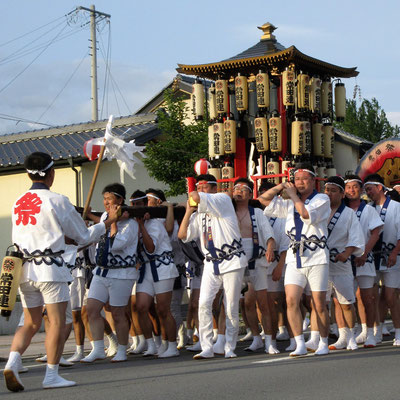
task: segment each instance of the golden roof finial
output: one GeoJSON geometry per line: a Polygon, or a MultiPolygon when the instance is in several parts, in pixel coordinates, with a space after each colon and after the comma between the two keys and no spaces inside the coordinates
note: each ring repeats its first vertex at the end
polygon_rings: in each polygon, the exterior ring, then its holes
{"type": "Polygon", "coordinates": [[[271,33],[277,29],[274,25],[268,22],[257,28],[263,31],[263,36],[262,34],[261,40],[276,40],[276,37],[271,33]]]}

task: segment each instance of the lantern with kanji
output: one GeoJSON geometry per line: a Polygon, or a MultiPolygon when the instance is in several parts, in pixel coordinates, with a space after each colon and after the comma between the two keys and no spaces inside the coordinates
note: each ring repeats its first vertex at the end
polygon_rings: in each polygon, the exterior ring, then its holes
{"type": "Polygon", "coordinates": [[[269,137],[270,151],[274,153],[277,153],[282,151],[282,122],[280,117],[278,116],[274,116],[269,119],[269,137]]]}
{"type": "Polygon", "coordinates": [[[312,77],[310,81],[310,109],[312,113],[319,114],[321,113],[321,79],[320,79],[316,77],[312,77]]]}
{"type": "Polygon", "coordinates": [[[236,107],[238,111],[243,112],[247,110],[248,108],[248,88],[247,77],[239,74],[235,79],[235,95],[236,107]]]}
{"type": "Polygon", "coordinates": [[[332,99],[332,84],[330,80],[329,78],[329,80],[325,80],[322,82],[321,89],[321,109],[322,115],[326,117],[330,117],[332,113],[332,108],[333,104],[332,99]]]}
{"type": "Polygon", "coordinates": [[[270,104],[270,87],[269,78],[268,74],[263,72],[260,70],[255,79],[256,81],[256,90],[257,106],[260,108],[269,108],[270,104]]]}
{"type": "Polygon", "coordinates": [[[294,106],[295,96],[295,75],[294,71],[290,70],[285,70],[282,74],[283,98],[283,102],[284,106],[288,107],[290,106],[294,106]]]}
{"type": "Polygon", "coordinates": [[[216,94],[216,108],[217,112],[219,115],[228,113],[229,96],[228,85],[228,81],[223,79],[219,79],[215,82],[216,94]]]}
{"type": "Polygon", "coordinates": [[[237,132],[236,121],[233,119],[229,118],[225,120],[224,125],[224,148],[225,154],[231,154],[236,153],[236,138],[237,134],[235,133],[237,132]]]}
{"type": "Polygon", "coordinates": [[[309,76],[306,74],[300,73],[297,78],[297,107],[300,109],[304,110],[308,110],[310,105],[310,97],[309,76]]]}
{"type": "Polygon", "coordinates": [[[218,121],[213,124],[213,136],[212,134],[213,145],[214,155],[217,157],[224,155],[224,124],[222,121],[218,121]]]}
{"type": "Polygon", "coordinates": [[[333,157],[334,147],[334,135],[333,128],[331,124],[324,124],[323,128],[324,136],[324,157],[330,159],[334,158],[333,157]]]}
{"type": "Polygon", "coordinates": [[[208,91],[209,99],[209,103],[208,101],[209,107],[209,116],[211,122],[217,118],[216,97],[216,89],[214,84],[212,84],[208,91]]]}
{"type": "Polygon", "coordinates": [[[255,118],[254,122],[255,132],[255,139],[256,147],[258,152],[264,152],[268,151],[269,147],[268,140],[268,128],[267,119],[264,117],[257,117],[259,118],[255,118]]]}

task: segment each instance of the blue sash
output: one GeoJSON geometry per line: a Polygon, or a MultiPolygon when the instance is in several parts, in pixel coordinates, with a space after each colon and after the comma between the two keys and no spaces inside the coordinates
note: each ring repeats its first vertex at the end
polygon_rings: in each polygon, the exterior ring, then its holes
{"type": "Polygon", "coordinates": [[[270,217],[269,220],[271,227],[273,228],[275,223],[277,219],[277,217],[270,217]]]}
{"type": "Polygon", "coordinates": [[[345,204],[343,200],[341,204],[335,213],[332,217],[328,225],[328,238],[329,238],[339,218],[345,207],[345,204]]]}
{"type": "MultiPolygon", "coordinates": [[[[295,207],[294,208],[294,212],[295,232],[295,240],[298,242],[302,241],[301,240],[301,234],[304,223],[301,219],[300,215],[297,211],[295,207]]],[[[300,253],[296,247],[293,247],[293,250],[296,254],[296,264],[297,268],[301,268],[302,267],[300,253]]],[[[304,204],[307,205],[311,200],[318,193],[315,189],[305,201],[304,204]]]]}
{"type": "Polygon", "coordinates": [[[251,218],[252,228],[252,234],[253,248],[253,252],[251,260],[248,262],[248,266],[249,270],[251,270],[255,269],[255,262],[259,255],[259,241],[258,230],[256,221],[255,212],[253,207],[249,206],[250,220],[251,218]]]}
{"type": "MultiPolygon", "coordinates": [[[[365,201],[363,200],[361,200],[360,204],[356,212],[356,215],[359,221],[360,221],[362,213],[366,205],[367,205],[365,201]]],[[[354,261],[355,260],[355,256],[353,254],[351,257],[351,262],[353,275],[355,278],[356,274],[356,268],[357,268],[354,261]]]]}
{"type": "MultiPolygon", "coordinates": [[[[383,234],[383,229],[380,234],[379,238],[373,249],[374,257],[374,261],[376,270],[379,270],[381,265],[382,258],[383,234]]],[[[387,196],[380,213],[380,217],[383,223],[385,222],[386,215],[388,207],[389,204],[391,200],[389,196],[387,196]]],[[[375,209],[377,205],[374,203],[373,205],[375,209]]]]}

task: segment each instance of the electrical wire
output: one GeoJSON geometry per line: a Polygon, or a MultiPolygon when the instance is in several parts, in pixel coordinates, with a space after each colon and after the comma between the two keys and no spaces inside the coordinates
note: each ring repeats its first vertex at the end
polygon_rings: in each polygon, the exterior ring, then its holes
{"type": "Polygon", "coordinates": [[[21,71],[10,81],[4,86],[0,89],[0,93],[1,93],[7,88],[20,76],[40,57],[47,49],[53,42],[62,32],[67,26],[68,25],[65,25],[56,36],[53,41],[48,44],[29,64],[21,71]]]}
{"type": "Polygon", "coordinates": [[[53,100],[46,109],[39,117],[37,120],[40,121],[42,118],[53,105],[58,98],[65,89],[72,79],[82,64],[86,57],[88,53],[88,51],[86,50],[84,55],[81,60],[72,73],[64,85],[61,89],[57,94],[53,100]]]}
{"type": "Polygon", "coordinates": [[[49,127],[53,127],[55,125],[52,125],[35,121],[27,119],[20,117],[13,116],[6,114],[4,114],[0,113],[0,119],[15,121],[19,122],[30,123],[41,125],[49,127]]]}

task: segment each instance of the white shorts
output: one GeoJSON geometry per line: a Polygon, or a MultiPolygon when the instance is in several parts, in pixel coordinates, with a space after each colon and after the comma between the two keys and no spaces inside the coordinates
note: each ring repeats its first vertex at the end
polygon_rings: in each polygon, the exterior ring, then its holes
{"type": "Polygon", "coordinates": [[[329,282],[327,294],[326,298],[328,303],[332,294],[335,296],[340,304],[351,304],[355,303],[354,279],[353,274],[348,274],[344,275],[329,275],[329,282]]]}
{"type": "Polygon", "coordinates": [[[139,293],[141,292],[146,293],[153,297],[157,294],[167,293],[173,291],[174,283],[176,278],[172,278],[158,281],[159,282],[154,282],[150,274],[146,274],[144,279],[142,283],[138,283],[137,286],[136,292],[139,293]]]}
{"type": "Polygon", "coordinates": [[[284,277],[280,277],[282,278],[277,281],[274,281],[272,278],[272,273],[271,275],[267,275],[267,288],[268,292],[284,292],[284,277]]]}
{"type": "Polygon", "coordinates": [[[385,287],[394,288],[400,288],[400,270],[396,269],[388,269],[384,271],[376,271],[377,274],[375,282],[378,284],[380,280],[385,287]]]}
{"type": "Polygon", "coordinates": [[[329,269],[328,264],[324,264],[316,265],[308,267],[296,268],[295,264],[287,264],[286,269],[284,281],[284,285],[294,284],[303,288],[304,289],[308,283],[311,291],[327,291],[328,287],[328,279],[329,269]]]}
{"type": "Polygon", "coordinates": [[[105,304],[108,302],[110,306],[117,307],[122,307],[127,305],[129,301],[131,294],[133,285],[135,281],[134,279],[123,279],[111,278],[94,275],[89,290],[88,299],[92,298],[100,301],[105,304]]]}
{"type": "MultiPolygon", "coordinates": [[[[66,310],[66,324],[69,324],[73,322],[72,315],[71,304],[68,300],[68,302],[66,310]]],[[[18,324],[18,327],[22,327],[24,324],[24,313],[22,313],[18,324]]]]}
{"type": "Polygon", "coordinates": [[[81,310],[82,307],[86,289],[85,282],[85,278],[83,277],[75,277],[69,287],[70,292],[71,304],[72,311],[76,311],[81,310]]]}
{"type": "Polygon", "coordinates": [[[243,281],[247,283],[251,283],[252,284],[255,291],[266,290],[268,285],[267,284],[267,268],[260,267],[256,267],[256,268],[249,270],[248,269],[249,275],[245,275],[243,281]]]}
{"type": "Polygon", "coordinates": [[[355,279],[355,281],[360,289],[368,289],[373,287],[375,282],[375,276],[357,276],[355,279]]]}
{"type": "Polygon", "coordinates": [[[32,308],[42,306],[46,304],[51,304],[63,302],[68,302],[70,298],[68,286],[68,282],[35,282],[30,280],[21,284],[20,285],[19,290],[22,306],[25,308],[32,308]]]}

